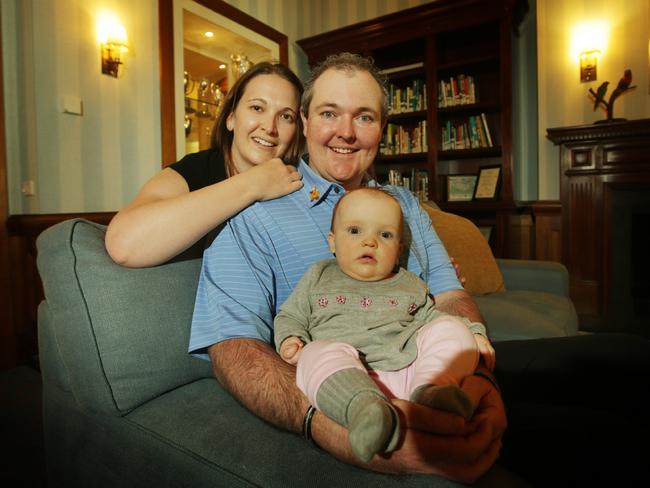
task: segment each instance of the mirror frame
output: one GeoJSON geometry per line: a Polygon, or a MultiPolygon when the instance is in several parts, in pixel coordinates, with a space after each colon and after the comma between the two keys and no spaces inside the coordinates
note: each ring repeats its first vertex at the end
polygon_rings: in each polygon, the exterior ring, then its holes
{"type": "MultiPolygon", "coordinates": [[[[160,73],[160,91],[162,164],[163,168],[176,161],[176,126],[174,101],[175,97],[174,74],[174,49],[173,6],[174,0],[159,0],[159,51],[160,73]]],[[[196,2],[278,44],[279,50],[280,63],[288,66],[288,40],[287,36],[221,0],[193,0],[196,2]]]]}

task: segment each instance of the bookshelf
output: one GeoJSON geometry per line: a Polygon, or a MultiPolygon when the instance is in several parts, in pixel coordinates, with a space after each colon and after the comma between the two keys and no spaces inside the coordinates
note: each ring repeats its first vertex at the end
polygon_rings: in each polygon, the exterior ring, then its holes
{"type": "Polygon", "coordinates": [[[374,169],[380,183],[404,183],[422,199],[435,201],[442,209],[472,219],[478,226],[491,228],[490,243],[496,257],[509,257],[509,217],[520,211],[513,199],[512,124],[512,46],[513,26],[523,3],[516,0],[439,0],[418,7],[407,9],[298,41],[312,66],[334,52],[350,51],[372,57],[385,74],[389,85],[389,118],[374,169]],[[500,181],[494,198],[487,200],[447,201],[448,176],[478,175],[484,167],[499,167],[500,181]]]}

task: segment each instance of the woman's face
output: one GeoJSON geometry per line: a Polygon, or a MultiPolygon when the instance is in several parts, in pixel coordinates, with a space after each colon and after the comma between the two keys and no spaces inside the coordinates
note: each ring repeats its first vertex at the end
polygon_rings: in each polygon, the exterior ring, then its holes
{"type": "Polygon", "coordinates": [[[228,130],[233,131],[233,140],[231,148],[231,159],[238,172],[242,172],[256,165],[277,157],[282,158],[297,135],[297,121],[299,106],[299,93],[290,82],[279,76],[271,74],[258,76],[249,81],[234,111],[230,113],[226,121],[228,130]]]}

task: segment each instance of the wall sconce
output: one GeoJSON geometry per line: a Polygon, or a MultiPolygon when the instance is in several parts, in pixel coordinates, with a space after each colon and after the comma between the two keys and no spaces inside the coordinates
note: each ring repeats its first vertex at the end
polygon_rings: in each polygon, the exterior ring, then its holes
{"type": "Polygon", "coordinates": [[[597,80],[597,69],[598,59],[601,53],[599,50],[595,50],[591,51],[580,52],[580,82],[591,82],[597,80]]]}
{"type": "Polygon", "coordinates": [[[119,66],[123,63],[122,58],[122,54],[128,52],[128,40],[125,27],[113,17],[104,13],[98,20],[97,30],[98,38],[101,48],[101,59],[102,73],[117,78],[119,71],[119,66]]]}

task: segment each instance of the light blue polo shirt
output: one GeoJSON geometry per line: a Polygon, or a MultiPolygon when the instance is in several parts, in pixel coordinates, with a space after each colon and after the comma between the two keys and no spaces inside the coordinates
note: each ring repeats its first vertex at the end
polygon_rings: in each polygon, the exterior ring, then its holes
{"type": "MultiPolygon", "coordinates": [[[[190,353],[207,359],[207,347],[230,338],[255,338],[271,344],[273,339],[273,318],[302,276],[314,262],[332,257],[327,241],[333,207],[345,191],[341,185],[324,180],[302,160],[298,166],[304,185],[299,191],[277,199],[255,203],[231,219],[204,254],[192,322],[189,349],[190,353]]],[[[433,295],[446,291],[462,289],[446,251],[432,227],[430,219],[413,194],[404,188],[387,186],[388,190],[400,201],[410,244],[402,260],[408,269],[426,282],[433,295]]]]}

